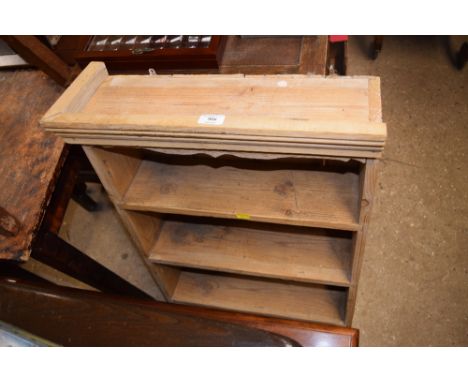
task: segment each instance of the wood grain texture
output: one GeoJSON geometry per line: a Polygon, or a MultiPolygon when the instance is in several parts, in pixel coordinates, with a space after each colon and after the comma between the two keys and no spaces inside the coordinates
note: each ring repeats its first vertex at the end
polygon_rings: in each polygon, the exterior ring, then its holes
{"type": "Polygon", "coordinates": [[[82,72],[65,91],[44,116],[42,120],[46,120],[59,113],[68,112],[75,112],[79,111],[84,107],[96,90],[107,77],[108,74],[104,63],[98,62],[93,62],[88,66],[87,70],[82,72]]]}
{"type": "Polygon", "coordinates": [[[113,114],[117,111],[122,114],[133,115],[155,115],[198,116],[202,114],[226,114],[226,118],[244,116],[305,119],[316,121],[327,120],[338,120],[368,122],[368,80],[364,78],[353,78],[335,79],[296,75],[272,76],[238,76],[220,75],[216,77],[207,75],[191,76],[175,76],[113,76],[103,82],[94,95],[81,111],[86,114],[113,114]]]}
{"type": "Polygon", "coordinates": [[[291,156],[300,157],[310,157],[361,158],[377,158],[381,157],[381,151],[382,147],[356,146],[347,145],[343,146],[296,142],[251,142],[244,140],[219,140],[199,138],[181,138],[150,136],[145,138],[143,133],[137,136],[112,135],[73,133],[75,134],[64,133],[57,130],[53,130],[63,138],[65,142],[71,144],[94,145],[124,147],[129,147],[151,149],[172,149],[188,151],[211,152],[218,152],[223,151],[237,156],[244,157],[248,155],[256,154],[275,155],[279,157],[291,156]]]}
{"type": "Polygon", "coordinates": [[[78,72],[76,68],[69,67],[66,63],[35,36],[17,35],[15,36],[3,36],[3,39],[23,58],[30,64],[37,66],[41,70],[43,71],[59,84],[66,87],[76,76],[78,72]]]}
{"type": "Polygon", "coordinates": [[[0,111],[0,205],[18,220],[21,227],[17,235],[9,237],[0,234],[0,259],[27,260],[30,254],[32,241],[39,226],[52,191],[54,182],[58,174],[63,161],[62,152],[64,145],[61,139],[45,131],[38,126],[39,119],[62,92],[62,88],[49,79],[42,72],[35,70],[22,70],[20,71],[0,71],[0,92],[1,96],[0,111]]]}
{"type": "Polygon", "coordinates": [[[381,98],[380,81],[380,77],[370,77],[369,80],[369,120],[375,122],[382,122],[382,109],[381,98]]]}
{"type": "MultiPolygon", "coordinates": [[[[273,143],[272,152],[280,152],[283,144],[302,144],[307,147],[294,147],[299,155],[301,149],[318,150],[311,153],[320,155],[319,150],[341,151],[348,149],[368,153],[369,157],[377,157],[382,150],[386,135],[386,126],[380,121],[370,120],[370,107],[377,107],[376,100],[369,101],[371,85],[373,95],[378,96],[379,84],[370,77],[348,77],[326,78],[307,75],[265,75],[261,76],[217,75],[108,76],[104,72],[93,84],[79,79],[74,84],[88,94],[79,107],[58,113],[49,113],[41,122],[47,129],[65,137],[74,139],[76,143],[91,143],[94,138],[101,144],[107,138],[110,145],[119,139],[139,140],[142,147],[154,147],[155,140],[165,139],[190,146],[184,148],[195,149],[197,142],[186,139],[206,139],[208,144],[255,145],[260,148],[264,142],[273,143]],[[219,114],[225,117],[221,124],[215,125],[199,123],[199,116],[206,114],[219,114]]],[[[81,78],[94,77],[99,63],[93,63],[81,74],[81,78]]],[[[211,149],[224,150],[220,145],[211,149]]]]}
{"type": "Polygon", "coordinates": [[[181,273],[177,287],[172,298],[176,302],[213,307],[243,312],[247,312],[277,317],[284,317],[309,321],[330,323],[339,325],[343,325],[343,312],[346,295],[345,290],[336,290],[318,286],[307,286],[281,282],[231,276],[210,274],[185,271],[181,273]]]}
{"type": "Polygon", "coordinates": [[[255,224],[251,223],[239,224],[224,220],[192,219],[167,219],[164,222],[155,244],[150,253],[149,259],[154,262],[171,265],[290,280],[347,286],[349,282],[351,247],[351,237],[321,230],[305,229],[291,227],[255,224]]]}
{"type": "Polygon", "coordinates": [[[238,168],[213,162],[211,166],[206,164],[188,164],[166,163],[149,160],[144,160],[140,167],[122,202],[122,207],[137,210],[228,218],[235,218],[241,215],[250,220],[286,224],[350,230],[358,230],[358,175],[350,172],[343,173],[306,169],[278,169],[262,170],[259,163],[254,163],[248,168],[238,168]]]}
{"type": "Polygon", "coordinates": [[[325,75],[327,71],[326,65],[328,49],[328,36],[304,36],[302,40],[302,46],[300,60],[300,64],[298,72],[305,74],[311,73],[319,75],[325,75]]]}
{"type": "Polygon", "coordinates": [[[110,197],[119,202],[131,183],[141,164],[141,152],[127,148],[108,150],[98,147],[84,146],[83,148],[89,160],[92,164],[102,183],[110,197]]]}
{"type": "Polygon", "coordinates": [[[43,337],[54,339],[57,343],[74,346],[141,346],[145,345],[156,346],[172,341],[172,345],[181,346],[189,341],[194,345],[200,345],[203,338],[210,341],[225,341],[227,337],[218,330],[198,336],[181,334],[176,332],[173,337],[153,328],[161,322],[160,318],[176,314],[170,321],[177,327],[178,315],[203,320],[213,320],[227,324],[237,324],[266,331],[284,336],[303,346],[358,346],[359,330],[302,321],[274,318],[236,312],[231,312],[200,307],[130,299],[119,296],[35,283],[23,281],[20,274],[15,276],[14,283],[0,279],[0,294],[4,297],[0,303],[0,319],[17,325],[43,337]],[[76,320],[76,315],[80,315],[80,320],[76,320]],[[221,334],[222,339],[216,338],[221,334]]]}
{"type": "Polygon", "coordinates": [[[348,292],[348,297],[346,313],[346,325],[351,327],[356,301],[358,284],[362,265],[366,238],[371,215],[378,172],[378,162],[375,160],[367,160],[361,171],[360,179],[361,183],[360,190],[360,215],[359,219],[361,227],[359,231],[355,233],[351,279],[351,285],[348,292]]]}
{"type": "Polygon", "coordinates": [[[160,299],[165,301],[172,292],[178,277],[178,271],[174,269],[162,266],[157,266],[150,264],[147,258],[147,252],[154,236],[157,235],[160,225],[159,219],[155,216],[150,217],[144,214],[132,213],[123,210],[119,208],[118,203],[128,187],[140,165],[142,153],[129,149],[120,149],[108,150],[98,147],[84,146],[83,148],[115,207],[123,223],[133,240],[143,261],[146,265],[151,275],[161,290],[160,299]]]}
{"type": "Polygon", "coordinates": [[[68,288],[55,288],[43,286],[32,286],[19,282],[12,283],[5,280],[0,280],[0,319],[18,326],[64,346],[297,346],[296,342],[284,336],[233,322],[219,321],[199,315],[190,315],[190,311],[178,312],[163,309],[166,304],[145,304],[137,300],[126,300],[99,293],[88,293],[68,288]]]}
{"type": "Polygon", "coordinates": [[[151,275],[161,291],[161,296],[160,300],[170,301],[170,297],[175,289],[180,273],[179,269],[162,265],[150,263],[148,259],[148,252],[155,238],[158,236],[161,225],[161,221],[159,217],[133,211],[126,211],[118,207],[114,201],[113,201],[117,211],[123,223],[137,247],[141,256],[151,275]]]}

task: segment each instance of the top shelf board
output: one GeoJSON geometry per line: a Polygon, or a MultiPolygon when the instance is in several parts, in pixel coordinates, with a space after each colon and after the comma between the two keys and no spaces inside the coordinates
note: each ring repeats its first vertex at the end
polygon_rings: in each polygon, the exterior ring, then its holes
{"type": "Polygon", "coordinates": [[[42,119],[41,123],[47,130],[55,132],[74,143],[90,144],[95,139],[97,144],[112,143],[125,139],[136,142],[142,147],[154,147],[154,143],[161,139],[184,140],[184,149],[190,139],[198,146],[201,140],[219,145],[221,149],[230,143],[238,146],[247,143],[255,152],[255,145],[274,142],[271,151],[280,153],[282,145],[309,144],[328,149],[372,152],[371,158],[382,151],[386,136],[386,127],[381,118],[380,82],[378,77],[341,77],[331,78],[303,75],[139,75],[121,75],[109,76],[103,62],[92,62],[80,75],[42,119]],[[213,118],[203,119],[207,115],[217,115],[213,118]]]}

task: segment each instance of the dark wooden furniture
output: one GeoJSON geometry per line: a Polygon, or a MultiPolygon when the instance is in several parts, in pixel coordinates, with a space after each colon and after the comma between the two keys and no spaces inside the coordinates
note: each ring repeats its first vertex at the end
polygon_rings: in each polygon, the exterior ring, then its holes
{"type": "Polygon", "coordinates": [[[464,42],[457,53],[456,54],[456,67],[460,70],[461,70],[465,67],[466,63],[468,60],[468,43],[464,42]]]}
{"type": "Polygon", "coordinates": [[[150,301],[133,300],[101,293],[77,290],[69,288],[27,283],[17,279],[0,278],[0,319],[39,336],[58,344],[72,346],[291,346],[295,345],[308,346],[358,346],[358,330],[331,326],[298,321],[263,317],[253,315],[150,301]]]}
{"type": "Polygon", "coordinates": [[[292,74],[296,73],[305,74],[310,73],[320,75],[328,74],[326,65],[329,47],[327,36],[275,36],[248,38],[237,36],[228,36],[225,49],[220,68],[220,72],[226,74],[234,73],[255,74],[292,74]]]}
{"type": "MultiPolygon", "coordinates": [[[[148,297],[147,295],[88,256],[82,253],[59,237],[58,232],[69,200],[76,191],[81,169],[86,165],[84,152],[64,146],[63,141],[46,132],[38,126],[38,122],[40,117],[60,95],[63,89],[37,70],[0,71],[0,93],[3,97],[0,106],[0,268],[11,267],[16,263],[27,261],[31,257],[84,282],[100,290],[140,297],[148,297]]],[[[26,272],[18,268],[19,273],[26,272]]]]}
{"type": "Polygon", "coordinates": [[[79,74],[80,70],[73,65],[70,66],[58,56],[38,38],[34,36],[20,35],[12,35],[10,36],[2,36],[9,46],[13,49],[25,60],[30,64],[35,66],[42,70],[59,84],[63,86],[67,85],[79,74]]]}
{"type": "Polygon", "coordinates": [[[55,48],[55,52],[65,61],[71,65],[77,62],[83,69],[90,61],[103,61],[110,72],[115,73],[148,73],[149,68],[157,71],[164,70],[217,69],[223,53],[225,42],[225,38],[221,36],[175,36],[62,36],[55,48]]]}
{"type": "Polygon", "coordinates": [[[59,139],[39,128],[38,123],[40,117],[60,95],[63,89],[51,81],[39,71],[34,70],[0,71],[0,93],[2,97],[0,104],[0,206],[17,219],[20,225],[19,233],[11,237],[0,234],[0,259],[20,260],[24,261],[29,258],[33,239],[38,231],[46,207],[49,202],[55,183],[65,159],[63,155],[64,143],[59,139]]]}
{"type": "Polygon", "coordinates": [[[371,51],[370,53],[373,60],[377,59],[382,49],[384,36],[382,35],[377,35],[379,36],[374,36],[374,39],[371,47],[371,51]]]}

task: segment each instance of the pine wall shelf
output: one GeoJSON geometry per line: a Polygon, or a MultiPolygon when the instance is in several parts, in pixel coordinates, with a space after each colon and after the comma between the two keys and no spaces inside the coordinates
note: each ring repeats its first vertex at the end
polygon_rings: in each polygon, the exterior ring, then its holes
{"type": "Polygon", "coordinates": [[[376,163],[382,152],[386,137],[386,125],[382,123],[379,79],[375,77],[344,77],[328,78],[304,75],[155,75],[109,75],[103,63],[95,62],[89,65],[44,116],[41,123],[46,129],[59,135],[68,143],[82,145],[128,231],[167,301],[341,325],[351,325],[377,173],[376,163]]]}

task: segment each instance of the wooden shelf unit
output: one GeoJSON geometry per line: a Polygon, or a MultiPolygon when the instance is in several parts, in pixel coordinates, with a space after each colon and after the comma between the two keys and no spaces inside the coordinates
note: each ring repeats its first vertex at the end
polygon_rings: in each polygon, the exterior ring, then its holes
{"type": "Polygon", "coordinates": [[[42,124],[69,142],[82,145],[149,269],[167,301],[349,326],[352,322],[360,269],[376,179],[376,158],[380,155],[385,139],[385,126],[381,123],[379,83],[376,78],[338,79],[316,79],[305,76],[257,76],[252,79],[236,76],[161,76],[156,80],[147,76],[108,76],[99,65],[90,65],[44,117],[42,124]],[[210,104],[228,115],[231,107],[218,100],[214,92],[239,108],[232,111],[234,117],[220,126],[200,126],[188,115],[199,115],[195,93],[208,89],[201,98],[202,110],[210,104]],[[285,118],[277,108],[273,119],[268,117],[268,109],[260,104],[283,101],[274,87],[284,88],[289,81],[294,85],[285,118]],[[138,101],[150,105],[145,117],[139,113],[138,101]],[[176,121],[177,101],[183,116],[176,121]],[[118,103],[122,102],[121,115],[115,115],[118,103]],[[177,97],[178,85],[186,98],[177,97]],[[240,118],[244,107],[247,116],[240,118]]]}

